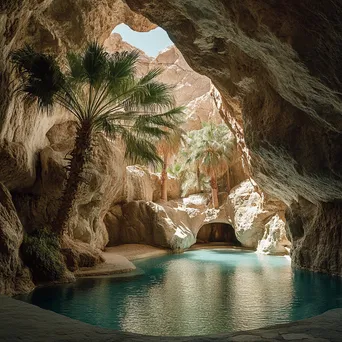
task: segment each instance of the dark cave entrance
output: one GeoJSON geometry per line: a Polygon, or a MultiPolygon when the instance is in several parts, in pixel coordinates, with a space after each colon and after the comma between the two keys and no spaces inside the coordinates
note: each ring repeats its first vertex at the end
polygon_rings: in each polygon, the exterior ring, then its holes
{"type": "Polygon", "coordinates": [[[223,243],[228,244],[234,246],[241,246],[240,242],[238,241],[236,237],[234,228],[230,224],[222,223],[209,223],[211,224],[206,224],[202,226],[198,232],[196,244],[205,243],[223,243]]]}

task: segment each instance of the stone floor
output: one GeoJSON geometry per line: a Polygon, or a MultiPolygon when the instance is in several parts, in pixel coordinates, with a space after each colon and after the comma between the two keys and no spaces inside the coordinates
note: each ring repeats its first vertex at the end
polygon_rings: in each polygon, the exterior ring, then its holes
{"type": "Polygon", "coordinates": [[[42,342],[50,341],[67,342],[86,341],[97,342],[139,342],[176,341],[180,342],[197,341],[214,341],[218,342],[223,341],[239,342],[268,341],[275,341],[342,342],[342,309],[335,309],[313,318],[282,325],[255,330],[213,336],[191,337],[154,337],[125,333],[101,328],[83,323],[63,316],[5,296],[0,296],[0,342],[42,342]]]}

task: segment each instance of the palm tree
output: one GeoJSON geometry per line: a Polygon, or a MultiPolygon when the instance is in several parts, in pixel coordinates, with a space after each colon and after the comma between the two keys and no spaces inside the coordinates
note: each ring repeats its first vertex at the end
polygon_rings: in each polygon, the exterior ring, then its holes
{"type": "Polygon", "coordinates": [[[53,225],[56,232],[62,235],[66,228],[79,187],[83,180],[82,173],[87,162],[91,159],[93,146],[99,133],[103,133],[112,140],[119,138],[123,141],[126,147],[126,157],[137,162],[146,162],[154,164],[162,162],[158,155],[152,138],[162,138],[179,125],[182,108],[174,106],[174,100],[172,94],[172,87],[155,80],[161,73],[161,69],[153,69],[138,80],[135,76],[135,68],[139,55],[137,51],[116,53],[110,56],[98,43],[94,42],[87,45],[84,51],[80,53],[69,53],[64,63],[60,65],[53,56],[35,51],[28,45],[12,54],[12,61],[20,78],[20,84],[16,91],[24,95],[24,101],[37,104],[42,109],[47,109],[48,114],[54,106],[58,105],[64,108],[74,115],[77,125],[75,144],[71,154],[67,178],[57,215],[53,225]]]}
{"type": "Polygon", "coordinates": [[[172,130],[169,135],[159,140],[157,144],[157,150],[163,161],[162,165],[161,178],[161,199],[167,202],[167,195],[168,175],[167,171],[170,162],[170,158],[178,152],[181,145],[184,140],[183,136],[185,132],[181,128],[177,128],[172,130]]]}
{"type": "Polygon", "coordinates": [[[208,125],[205,125],[201,130],[193,131],[189,134],[187,143],[190,152],[186,163],[194,165],[204,174],[210,177],[210,183],[212,194],[212,201],[214,208],[219,208],[218,193],[218,187],[217,182],[218,178],[225,174],[227,172],[235,146],[235,138],[225,124],[221,124],[216,126],[212,124],[208,125]]]}

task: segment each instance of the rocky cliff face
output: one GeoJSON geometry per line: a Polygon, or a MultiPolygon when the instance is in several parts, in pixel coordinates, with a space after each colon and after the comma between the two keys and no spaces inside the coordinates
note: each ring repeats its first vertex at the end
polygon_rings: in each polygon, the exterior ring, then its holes
{"type": "MultiPolygon", "coordinates": [[[[142,75],[152,68],[162,68],[163,72],[158,78],[160,81],[174,86],[174,93],[176,105],[186,107],[186,115],[184,118],[183,130],[188,131],[199,129],[202,127],[201,122],[208,122],[221,123],[222,119],[219,114],[219,110],[213,97],[214,87],[209,78],[194,71],[188,64],[178,49],[174,46],[171,46],[160,53],[155,59],[148,56],[142,51],[140,51],[140,58],[137,70],[137,75],[142,75]]],[[[130,51],[136,48],[124,41],[119,34],[113,33],[104,43],[106,50],[110,53],[117,51],[130,51]]]]}
{"type": "Polygon", "coordinates": [[[253,177],[264,190],[282,200],[293,208],[296,219],[289,222],[288,227],[289,233],[296,236],[292,253],[294,265],[300,266],[315,270],[342,273],[341,248],[334,249],[336,254],[332,261],[328,252],[331,240],[341,241],[341,222],[336,203],[342,196],[341,158],[342,152],[342,126],[341,77],[342,69],[338,60],[342,49],[341,3],[334,1],[325,2],[308,0],[293,2],[275,1],[194,1],[188,0],[164,1],[162,6],[155,0],[125,0],[130,7],[164,28],[192,67],[197,71],[209,77],[222,94],[226,110],[224,114],[226,120],[235,130],[250,166],[253,177]],[[307,212],[320,212],[319,217],[324,217],[320,229],[304,218],[307,212]],[[301,220],[302,235],[297,233],[298,227],[301,220]]]}

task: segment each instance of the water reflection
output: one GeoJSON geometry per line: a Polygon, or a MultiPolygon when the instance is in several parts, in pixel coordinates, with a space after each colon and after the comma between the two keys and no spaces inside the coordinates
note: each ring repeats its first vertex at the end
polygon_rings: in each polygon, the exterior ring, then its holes
{"type": "Polygon", "coordinates": [[[140,261],[136,263],[146,273],[135,278],[119,278],[83,279],[74,284],[41,288],[33,292],[31,296],[22,299],[37,305],[92,324],[138,333],[154,335],[193,335],[215,333],[248,329],[300,319],[321,313],[331,308],[342,306],[342,279],[300,271],[293,272],[287,259],[281,257],[259,256],[255,253],[232,250],[200,250],[178,255],[140,261]]]}

